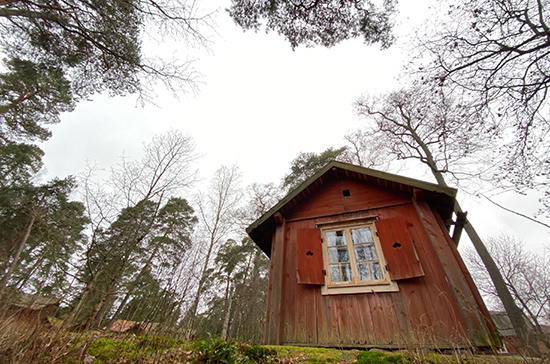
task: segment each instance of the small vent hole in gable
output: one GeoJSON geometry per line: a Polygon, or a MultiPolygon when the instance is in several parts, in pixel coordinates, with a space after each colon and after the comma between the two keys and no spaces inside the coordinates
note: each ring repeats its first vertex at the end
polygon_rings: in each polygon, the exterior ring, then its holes
{"type": "Polygon", "coordinates": [[[350,190],[348,189],[346,189],[342,191],[343,196],[345,197],[349,197],[350,195],[350,190]]]}

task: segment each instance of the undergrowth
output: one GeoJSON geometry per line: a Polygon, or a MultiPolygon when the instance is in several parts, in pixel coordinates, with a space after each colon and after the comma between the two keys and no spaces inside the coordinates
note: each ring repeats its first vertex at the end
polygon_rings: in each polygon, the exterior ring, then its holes
{"type": "Polygon", "coordinates": [[[160,356],[167,353],[172,349],[183,346],[184,342],[168,337],[142,335],[144,336],[103,337],[92,341],[88,348],[88,354],[96,359],[97,363],[101,363],[112,360],[114,358],[124,359],[133,362],[137,362],[160,356]]]}
{"type": "Polygon", "coordinates": [[[210,336],[201,340],[195,341],[192,346],[195,350],[193,358],[196,363],[212,364],[219,363],[229,364],[252,363],[269,363],[274,362],[277,352],[272,349],[255,345],[238,344],[231,340],[225,341],[217,337],[210,336]]]}
{"type": "Polygon", "coordinates": [[[422,351],[385,352],[350,350],[342,350],[323,348],[283,346],[262,346],[243,344],[231,340],[225,341],[217,337],[211,336],[190,343],[170,337],[152,335],[112,334],[97,331],[80,333],[63,331],[55,327],[48,330],[17,331],[13,328],[6,330],[0,330],[0,364],[73,364],[88,363],[99,364],[116,363],[121,364],[137,363],[150,364],[185,363],[208,364],[212,363],[231,364],[247,364],[252,363],[269,364],[273,363],[288,364],[302,363],[311,364],[329,363],[388,364],[418,364],[423,363],[436,364],[465,363],[472,364],[503,363],[516,364],[522,362],[542,364],[550,364],[547,360],[527,361],[521,358],[482,356],[457,351],[447,355],[438,354],[422,351]]]}
{"type": "Polygon", "coordinates": [[[366,351],[358,354],[356,359],[358,364],[383,364],[400,363],[407,364],[412,363],[410,359],[400,354],[388,354],[380,352],[374,352],[366,351]]]}

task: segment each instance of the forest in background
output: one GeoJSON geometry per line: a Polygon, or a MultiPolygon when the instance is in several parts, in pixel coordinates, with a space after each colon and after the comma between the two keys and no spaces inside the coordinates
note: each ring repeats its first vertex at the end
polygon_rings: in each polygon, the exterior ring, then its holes
{"type": "MultiPolygon", "coordinates": [[[[93,166],[74,177],[43,182],[40,177],[43,153],[37,143],[51,137],[48,125],[59,122],[60,115],[95,93],[118,95],[137,94],[144,103],[153,99],[152,85],[160,82],[176,93],[195,86],[194,71],[189,63],[172,63],[145,56],[140,47],[140,38],[155,32],[201,46],[209,44],[201,29],[213,27],[208,14],[197,16],[194,4],[183,1],[65,2],[53,7],[50,2],[0,1],[0,45],[5,56],[0,82],[0,184],[0,293],[8,298],[16,290],[60,299],[58,315],[68,329],[110,328],[118,319],[154,323],[161,331],[186,338],[200,337],[210,333],[247,342],[260,342],[263,330],[269,261],[244,234],[244,228],[270,208],[276,201],[327,162],[334,159],[385,170],[398,161],[416,160],[433,174],[438,183],[481,193],[487,190],[538,191],[548,196],[548,150],[547,93],[548,3],[541,1],[470,1],[442,6],[445,15],[436,30],[427,27],[406,73],[401,90],[382,95],[366,95],[353,106],[366,126],[346,136],[348,146],[319,153],[300,153],[282,183],[241,185],[238,166],[221,166],[203,189],[197,182],[200,162],[191,136],[175,131],[156,136],[144,147],[143,158],[135,161],[124,156],[106,173],[93,166]]],[[[267,29],[281,34],[293,46],[331,46],[356,36],[387,49],[393,42],[391,18],[398,4],[387,0],[381,8],[370,2],[345,1],[336,9],[331,1],[311,3],[306,13],[302,6],[273,1],[270,6],[256,7],[252,1],[233,1],[229,13],[243,29],[260,29],[263,20],[267,29]]],[[[548,282],[548,256],[534,254],[515,259],[511,275],[506,274],[507,257],[500,259],[488,270],[495,287],[482,288],[502,302],[511,318],[518,318],[517,335],[524,335],[523,314],[536,329],[550,320],[549,283],[536,288],[532,282],[548,282]]],[[[548,213],[548,199],[540,200],[540,215],[548,213]]]]}

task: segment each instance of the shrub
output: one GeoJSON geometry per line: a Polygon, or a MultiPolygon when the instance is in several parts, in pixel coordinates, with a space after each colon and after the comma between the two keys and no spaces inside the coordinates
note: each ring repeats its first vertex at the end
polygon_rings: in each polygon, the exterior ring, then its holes
{"type": "Polygon", "coordinates": [[[244,356],[252,363],[266,363],[270,362],[271,357],[277,356],[277,351],[273,349],[263,347],[255,345],[250,346],[245,346],[243,352],[244,356]]]}
{"type": "Polygon", "coordinates": [[[245,361],[239,357],[237,346],[231,341],[227,342],[217,337],[209,336],[208,338],[197,341],[193,343],[193,347],[195,350],[195,361],[199,363],[209,364],[222,363],[226,364],[241,363],[245,361]]]}

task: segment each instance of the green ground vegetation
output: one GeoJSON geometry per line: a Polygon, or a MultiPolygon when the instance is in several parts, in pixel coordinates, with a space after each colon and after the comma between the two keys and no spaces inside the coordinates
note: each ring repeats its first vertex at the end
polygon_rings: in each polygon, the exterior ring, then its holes
{"type": "MultiPolygon", "coordinates": [[[[324,348],[284,346],[262,346],[222,340],[218,337],[210,336],[191,342],[187,342],[170,337],[157,335],[118,334],[93,331],[81,333],[70,333],[62,331],[58,328],[53,328],[47,332],[7,333],[0,334],[0,363],[53,363],[66,364],[87,363],[91,364],[126,363],[162,364],[167,363],[203,363],[207,364],[222,363],[228,364],[271,363],[305,363],[309,364],[324,363],[386,364],[393,363],[413,364],[418,363],[443,364],[449,363],[492,364],[500,363],[513,364],[531,361],[524,358],[486,355],[477,355],[467,352],[437,353],[421,351],[407,351],[391,352],[383,351],[343,350],[324,348]]],[[[536,363],[549,364],[550,360],[538,359],[536,363]]]]}

